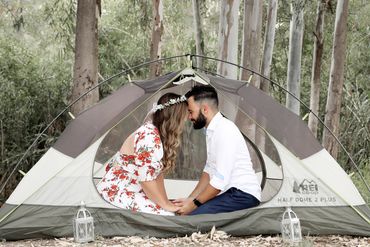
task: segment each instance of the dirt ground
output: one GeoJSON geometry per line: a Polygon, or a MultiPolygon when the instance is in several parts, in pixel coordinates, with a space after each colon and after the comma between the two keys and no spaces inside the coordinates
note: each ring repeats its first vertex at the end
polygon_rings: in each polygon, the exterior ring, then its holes
{"type": "Polygon", "coordinates": [[[6,241],[0,242],[0,247],[27,246],[35,247],[38,246],[84,246],[88,247],[93,246],[117,246],[128,246],[132,247],[137,246],[149,247],[166,246],[172,246],[176,247],[187,246],[205,246],[209,247],[216,246],[285,246],[300,246],[304,247],[313,246],[345,246],[370,247],[370,237],[338,236],[333,235],[323,236],[304,236],[302,241],[298,244],[291,244],[283,241],[281,236],[263,236],[231,237],[224,232],[213,229],[211,232],[204,234],[198,233],[194,233],[190,236],[174,238],[168,238],[162,239],[151,237],[145,237],[143,238],[134,236],[128,237],[116,237],[110,238],[96,237],[95,241],[93,242],[82,244],[76,243],[73,238],[38,239],[15,241],[6,241]]]}

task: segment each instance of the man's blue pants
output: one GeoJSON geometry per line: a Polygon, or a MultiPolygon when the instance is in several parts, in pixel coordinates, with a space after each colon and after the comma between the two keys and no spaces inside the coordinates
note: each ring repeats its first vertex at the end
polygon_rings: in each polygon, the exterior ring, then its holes
{"type": "Polygon", "coordinates": [[[217,213],[230,212],[245,209],[257,206],[260,204],[260,201],[253,196],[233,187],[223,193],[208,201],[190,213],[190,215],[205,214],[213,214],[217,213]]]}

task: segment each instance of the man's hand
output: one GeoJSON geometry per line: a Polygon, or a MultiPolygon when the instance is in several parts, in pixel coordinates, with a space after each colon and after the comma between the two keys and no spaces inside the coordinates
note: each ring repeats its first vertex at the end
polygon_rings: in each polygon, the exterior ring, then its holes
{"type": "Polygon", "coordinates": [[[186,215],[190,213],[198,207],[193,203],[193,199],[191,198],[187,198],[184,203],[183,206],[175,213],[182,215],[186,215]]]}
{"type": "Polygon", "coordinates": [[[173,200],[172,201],[173,204],[179,207],[181,207],[190,202],[192,202],[193,198],[189,198],[191,197],[187,198],[181,198],[173,200]]]}

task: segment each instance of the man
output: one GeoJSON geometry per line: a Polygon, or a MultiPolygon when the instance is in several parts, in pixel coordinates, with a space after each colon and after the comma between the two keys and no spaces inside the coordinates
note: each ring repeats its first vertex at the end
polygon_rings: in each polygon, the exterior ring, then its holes
{"type": "Polygon", "coordinates": [[[194,129],[206,128],[207,161],[203,172],[197,185],[188,198],[175,200],[175,204],[181,207],[177,213],[183,215],[209,214],[234,211],[249,208],[259,205],[261,198],[261,189],[256,175],[253,169],[248,149],[244,139],[237,126],[231,121],[222,116],[218,109],[218,97],[216,91],[212,86],[194,86],[186,95],[188,103],[189,118],[193,123],[194,129]]]}

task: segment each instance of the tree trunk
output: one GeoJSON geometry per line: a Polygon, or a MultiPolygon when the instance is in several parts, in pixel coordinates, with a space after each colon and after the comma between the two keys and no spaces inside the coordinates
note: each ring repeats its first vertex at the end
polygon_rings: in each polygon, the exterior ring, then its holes
{"type": "MultiPolygon", "coordinates": [[[[312,112],[318,115],[319,111],[320,91],[321,81],[321,68],[323,51],[324,39],[323,33],[324,27],[324,21],[326,5],[326,0],[318,0],[317,11],[316,23],[315,34],[314,32],[315,38],[313,57],[312,74],[311,82],[310,103],[310,108],[312,112]]],[[[308,126],[316,138],[317,135],[318,119],[310,111],[308,122],[308,126]]]]}
{"type": "MultiPolygon", "coordinates": [[[[98,81],[98,15],[99,7],[96,0],[78,0],[77,13],[76,35],[75,44],[75,57],[72,96],[72,101],[76,100],[81,95],[93,87],[97,85],[98,81]]],[[[98,89],[94,89],[74,104],[71,110],[75,116],[90,106],[99,101],[99,93],[98,89]]]]}
{"type": "MultiPolygon", "coordinates": [[[[223,0],[221,4],[220,16],[219,27],[219,40],[218,44],[219,50],[219,59],[229,62],[237,64],[238,62],[238,13],[240,4],[239,0],[223,0]]],[[[217,73],[226,77],[230,79],[237,79],[237,68],[236,66],[220,62],[219,61],[217,69],[217,73]]]]}
{"type": "MultiPolygon", "coordinates": [[[[246,68],[259,72],[260,70],[260,60],[261,54],[260,50],[261,46],[262,19],[263,1],[257,0],[245,0],[244,3],[243,35],[242,50],[241,65],[246,68]]],[[[244,125],[246,130],[246,134],[249,139],[253,142],[255,142],[257,146],[263,150],[264,148],[264,136],[262,136],[260,132],[256,132],[256,125],[251,119],[247,118],[244,125]]],[[[249,80],[252,73],[246,70],[242,69],[240,75],[240,80],[249,80]]],[[[250,83],[256,87],[259,88],[260,77],[255,76],[251,79],[250,83]]],[[[251,114],[255,115],[255,111],[251,114]]],[[[254,161],[255,157],[251,157],[254,161]]],[[[251,156],[255,154],[251,153],[251,156]]],[[[241,116],[238,116],[239,119],[241,116]]]]}
{"type": "MultiPolygon", "coordinates": [[[[338,0],[337,3],[334,35],[333,42],[332,59],[330,73],[330,77],[325,114],[325,125],[332,131],[335,136],[338,136],[340,127],[339,123],[342,92],[344,80],[344,67],[346,56],[347,21],[349,0],[338,0]]],[[[326,128],[323,132],[323,145],[335,159],[338,153],[338,144],[333,136],[329,132],[326,128]]]]}
{"type": "MultiPolygon", "coordinates": [[[[242,67],[250,69],[258,72],[260,71],[261,51],[260,53],[261,43],[262,19],[263,1],[257,0],[244,0],[244,18],[243,35],[242,58],[242,67]]],[[[240,79],[243,80],[248,80],[251,74],[251,72],[242,69],[240,79]]],[[[254,76],[250,83],[258,88],[259,88],[260,77],[254,76]]]]}
{"type": "MultiPolygon", "coordinates": [[[[264,44],[262,61],[261,68],[261,72],[265,77],[270,78],[270,72],[274,45],[275,31],[276,22],[277,14],[278,0],[269,0],[267,15],[267,22],[266,27],[264,44]]],[[[260,131],[256,131],[255,136],[256,144],[262,152],[266,152],[266,135],[261,129],[260,131]]],[[[269,93],[270,82],[260,77],[260,84],[259,86],[262,91],[269,93]]],[[[264,120],[259,115],[258,121],[264,129],[266,124],[264,120]]],[[[261,15],[262,17],[262,12],[261,15]]]]}
{"type": "MultiPolygon", "coordinates": [[[[201,20],[200,9],[199,0],[193,0],[192,2],[194,18],[194,27],[195,35],[196,51],[196,55],[204,56],[204,43],[202,29],[201,20]]],[[[196,62],[196,66],[200,68],[203,68],[203,58],[201,57],[197,57],[196,62]]]]}
{"type": "Polygon", "coordinates": [[[5,147],[4,143],[5,143],[3,124],[3,120],[1,118],[0,120],[0,125],[1,141],[1,147],[0,158],[0,162],[2,163],[5,156],[4,157],[4,152],[5,148],[3,147],[5,147]]]}
{"type": "MultiPolygon", "coordinates": [[[[150,56],[151,60],[156,60],[161,58],[161,54],[162,36],[164,30],[163,23],[163,4],[162,0],[153,0],[153,23],[152,34],[150,50],[150,56]]],[[[149,69],[150,67],[150,78],[158,77],[161,73],[161,62],[157,62],[155,63],[150,64],[149,69]]]]}
{"type": "MultiPolygon", "coordinates": [[[[266,29],[265,36],[263,56],[262,60],[261,71],[264,76],[268,78],[270,78],[270,74],[272,58],[274,45],[275,31],[276,22],[277,14],[278,0],[269,0],[266,29]]],[[[265,92],[269,94],[269,90],[270,82],[266,80],[262,79],[261,78],[260,89],[265,92]]]]}
{"type": "MultiPolygon", "coordinates": [[[[300,82],[301,62],[302,46],[304,23],[304,0],[292,0],[291,6],[292,14],[292,18],[290,24],[289,52],[288,63],[287,86],[288,91],[299,99],[300,99],[300,82]]],[[[298,115],[300,114],[300,103],[294,97],[287,93],[286,98],[286,105],[288,109],[289,109],[298,115]]]]}

